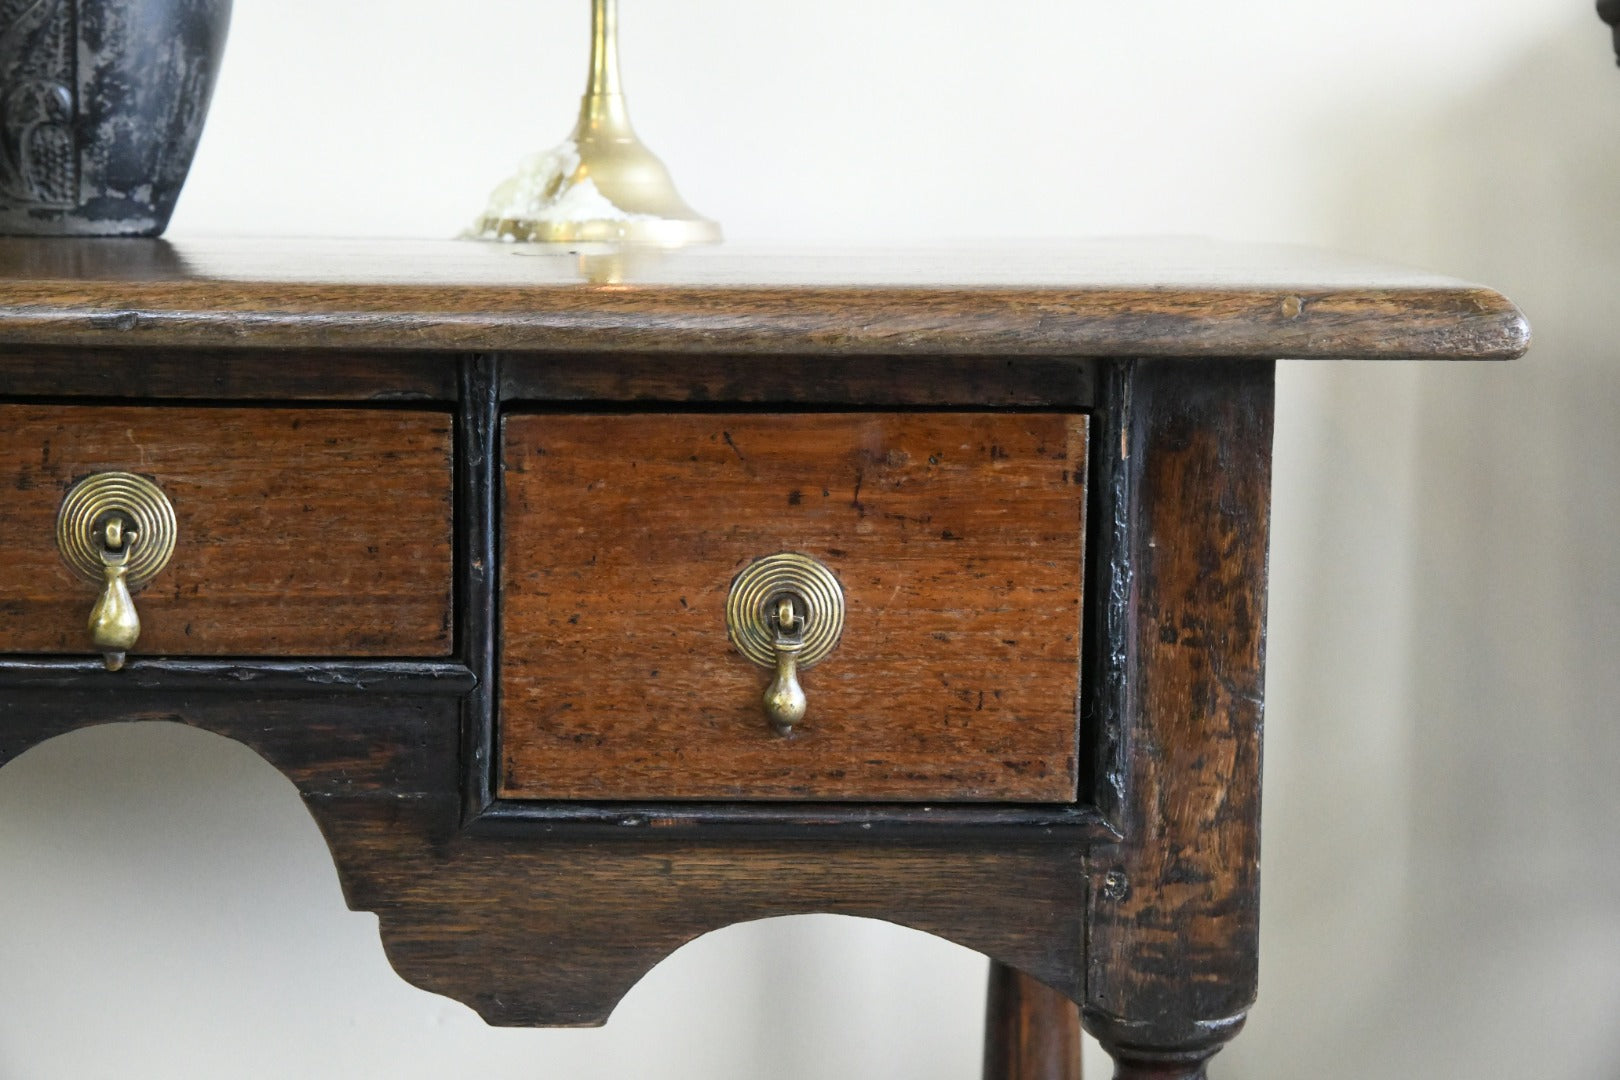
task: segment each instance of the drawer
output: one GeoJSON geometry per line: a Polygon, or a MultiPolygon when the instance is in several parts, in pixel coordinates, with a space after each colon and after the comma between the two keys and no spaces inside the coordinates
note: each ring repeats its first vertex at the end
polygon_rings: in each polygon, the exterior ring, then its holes
{"type": "Polygon", "coordinates": [[[425,411],[0,405],[0,544],[0,653],[94,653],[85,627],[98,590],[71,570],[56,547],[55,521],[67,489],[86,475],[103,471],[127,471],[153,479],[173,503],[178,541],[167,567],[134,597],[143,628],[134,655],[443,657],[451,650],[452,508],[450,416],[425,411]]]}
{"type": "Polygon", "coordinates": [[[1074,802],[1088,424],[1084,415],[1011,413],[801,414],[511,415],[504,420],[498,791],[505,799],[598,799],[1074,802]],[[760,700],[772,673],[744,657],[728,639],[727,600],[734,578],[754,561],[780,552],[810,556],[831,570],[844,594],[844,629],[831,655],[801,674],[809,711],[785,736],[768,723],[760,700]]]}

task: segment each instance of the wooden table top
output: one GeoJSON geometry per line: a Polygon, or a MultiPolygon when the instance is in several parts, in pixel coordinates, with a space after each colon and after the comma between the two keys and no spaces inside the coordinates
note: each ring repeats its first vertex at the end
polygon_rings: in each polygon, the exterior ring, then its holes
{"type": "Polygon", "coordinates": [[[83,240],[0,238],[0,345],[52,345],[660,352],[1214,358],[1507,359],[1526,351],[1530,329],[1515,305],[1494,291],[1443,277],[1309,249],[1189,240],[1126,240],[869,250],[787,250],[727,246],[635,255],[465,241],[249,239],[83,240]]]}

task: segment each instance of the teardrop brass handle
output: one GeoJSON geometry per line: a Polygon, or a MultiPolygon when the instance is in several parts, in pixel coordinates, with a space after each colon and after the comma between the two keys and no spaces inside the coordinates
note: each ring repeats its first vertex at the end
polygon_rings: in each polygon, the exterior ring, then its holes
{"type": "Polygon", "coordinates": [[[174,510],[165,493],[154,482],[132,473],[106,472],[87,476],[67,492],[58,515],[55,534],[60,552],[76,573],[99,586],[100,593],[87,622],[92,645],[102,653],[108,670],[121,670],[142,629],[132,593],[163,570],[173,553],[177,534],[174,510]]]}
{"type": "Polygon", "coordinates": [[[841,586],[831,570],[811,557],[787,552],[760,559],[746,567],[733,582],[727,605],[728,636],[741,654],[754,663],[775,672],[763,695],[763,709],[773,728],[786,735],[805,717],[809,702],[798,673],[823,660],[838,643],[844,625],[844,598],[841,586]]]}
{"type": "Polygon", "coordinates": [[[102,651],[109,670],[121,670],[128,650],[138,641],[141,628],[138,614],[128,587],[128,566],[133,548],[140,535],[134,531],[125,531],[115,518],[104,531],[105,545],[101,554],[105,578],[103,590],[89,617],[89,628],[93,644],[102,651]],[[122,542],[119,551],[112,547],[120,538],[122,542]]]}
{"type": "Polygon", "coordinates": [[[786,733],[804,717],[808,704],[806,695],[798,679],[799,657],[804,648],[804,632],[807,620],[800,609],[806,606],[801,596],[785,594],[778,598],[775,611],[770,617],[775,629],[773,648],[775,655],[775,675],[764,693],[763,702],[767,716],[777,730],[786,733]]]}

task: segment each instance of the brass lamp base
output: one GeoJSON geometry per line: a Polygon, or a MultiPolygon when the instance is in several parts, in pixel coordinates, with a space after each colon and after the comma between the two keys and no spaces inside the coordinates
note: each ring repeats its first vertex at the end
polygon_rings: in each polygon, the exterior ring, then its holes
{"type": "Polygon", "coordinates": [[[723,236],[715,223],[701,219],[686,221],[663,219],[620,221],[594,220],[582,222],[550,221],[538,219],[486,218],[479,220],[477,238],[514,242],[559,244],[571,247],[586,244],[631,245],[668,248],[719,243],[723,236]]]}
{"type": "Polygon", "coordinates": [[[699,215],[680,197],[665,165],[640,142],[631,125],[621,85],[618,61],[616,0],[593,0],[593,45],[590,75],[577,123],[569,140],[526,161],[517,173],[494,190],[488,206],[468,235],[477,239],[564,244],[626,244],[666,247],[719,243],[722,234],[718,224],[699,215]]]}

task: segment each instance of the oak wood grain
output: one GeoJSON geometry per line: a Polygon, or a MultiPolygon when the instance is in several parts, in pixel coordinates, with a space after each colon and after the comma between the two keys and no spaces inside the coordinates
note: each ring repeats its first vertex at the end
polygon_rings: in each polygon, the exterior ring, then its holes
{"type": "Polygon", "coordinates": [[[1123,422],[1128,563],[1114,652],[1119,698],[1101,708],[1101,722],[1116,728],[1117,767],[1125,774],[1120,843],[1093,849],[1084,1021],[1114,1057],[1122,1079],[1188,1080],[1205,1075],[1204,1063],[1240,1028],[1256,993],[1259,891],[1260,772],[1274,364],[1236,363],[1219,373],[1176,362],[1143,361],[1127,365],[1116,391],[1123,422]]]}
{"type": "Polygon", "coordinates": [[[983,1080],[1082,1080],[1080,1011],[1074,1002],[1068,997],[1017,970],[995,961],[991,963],[988,980],[983,1080]]]}
{"type": "Polygon", "coordinates": [[[150,399],[172,400],[315,402],[370,402],[455,401],[458,365],[454,359],[438,353],[304,351],[285,349],[222,348],[132,349],[114,346],[0,346],[0,393],[7,397],[89,397],[137,402],[150,399]]]}
{"type": "Polygon", "coordinates": [[[468,1003],[493,1025],[591,1025],[604,1023],[617,1003],[658,961],[705,932],[768,916],[816,912],[875,918],[925,931],[1030,971],[1072,998],[1080,995],[1082,910],[1073,898],[1083,889],[1084,859],[1077,849],[1046,846],[820,843],[810,840],[724,844],[652,839],[604,843],[456,837],[430,844],[427,824],[412,824],[431,804],[395,806],[351,798],[312,805],[326,830],[351,906],[378,913],[386,953],[397,971],[414,984],[468,1003]]]}
{"type": "Polygon", "coordinates": [[[787,840],[720,843],[652,837],[611,842],[492,836],[464,829],[460,813],[457,695],[263,692],[250,682],[235,692],[125,691],[104,672],[73,689],[21,690],[0,694],[0,766],[47,738],[109,721],[182,723],[221,734],[250,746],[295,784],[329,844],[349,906],[379,914],[383,949],[399,974],[414,984],[472,1006],[491,1024],[568,1026],[603,1024],[624,994],[662,959],[699,935],[739,922],[802,912],[828,912],[886,920],[932,933],[1017,966],[1073,998],[1081,995],[1084,861],[1082,848],[998,841],[923,844],[787,840]]]}
{"type": "Polygon", "coordinates": [[[98,588],[71,572],[56,548],[55,519],[65,492],[80,478],[103,469],[128,471],[154,478],[176,507],[178,542],[168,567],[135,596],[143,628],[134,656],[445,656],[451,647],[452,520],[450,415],[435,412],[338,409],[147,408],[58,405],[0,405],[0,531],[0,653],[92,653],[85,625],[98,588]]]}
{"type": "Polygon", "coordinates": [[[503,356],[501,394],[506,401],[633,405],[677,404],[690,408],[732,405],[959,408],[1036,407],[1073,410],[1094,405],[1094,362],[1075,357],[943,356],[841,356],[781,354],[765,365],[755,357],[718,355],[621,354],[606,364],[598,354],[534,353],[503,356]]]}
{"type": "MultiPolygon", "coordinates": [[[[606,408],[673,404],[688,408],[735,406],[1041,407],[1072,410],[1093,406],[1095,361],[1068,357],[934,357],[781,355],[766,365],[749,356],[641,354],[615,356],[611,365],[589,352],[501,354],[500,398],[513,403],[553,403],[606,408]]],[[[457,378],[467,356],[427,352],[188,348],[134,349],[111,346],[0,346],[0,394],[12,399],[157,401],[367,403],[456,402],[461,392],[457,378]]]]}
{"type": "Polygon", "coordinates": [[[1069,414],[862,414],[528,415],[505,420],[500,741],[502,797],[568,799],[840,799],[1071,802],[1076,798],[1077,706],[1087,448],[1085,416],[1069,414]],[[733,577],[751,561],[785,550],[807,554],[826,563],[842,581],[848,611],[841,643],[830,657],[803,675],[811,712],[786,738],[770,729],[759,701],[770,675],[733,651],[723,611],[733,577]]]}
{"type": "Polygon", "coordinates": [[[1518,309],[1494,291],[1446,278],[1303,249],[1178,241],[1116,241],[956,250],[789,252],[724,248],[634,257],[583,257],[561,249],[465,242],[259,240],[74,242],[17,238],[0,241],[0,344],[694,353],[953,356],[974,355],[1229,358],[1507,358],[1526,350],[1529,330],[1518,309]]]}
{"type": "MultiPolygon", "coordinates": [[[[72,582],[76,600],[58,608],[49,535],[60,490],[80,469],[172,473],[186,551],[140,599],[150,634],[173,634],[185,604],[208,603],[212,647],[233,632],[241,605],[263,621],[257,636],[209,659],[140,657],[108,674],[78,653],[0,658],[0,766],[44,738],[107,720],[180,721],[244,741],[289,777],[323,829],[351,906],[377,912],[388,957],[408,980],[470,1004],[494,1024],[600,1024],[635,980],[695,935],[741,920],[820,910],[889,920],[941,935],[1025,973],[1003,989],[1050,987],[1000,1009],[1002,1017],[1055,1010],[1065,996],[1133,1080],[1200,1077],[1256,991],[1261,676],[1273,357],[1510,357],[1526,346],[1523,318],[1496,292],[1450,280],[1288,249],[1158,242],[891,253],[771,253],[725,248],[621,265],[476,243],[0,241],[0,396],[167,400],[157,409],[64,408],[40,402],[0,410],[0,632],[37,636],[51,649],[83,632],[88,587],[72,582]],[[993,559],[1069,586],[1050,557],[1079,575],[1079,516],[1088,492],[1097,511],[1082,771],[1076,776],[1072,680],[1065,728],[1053,716],[982,739],[944,709],[873,708],[839,754],[897,734],[850,770],[819,754],[840,714],[832,709],[798,743],[734,751],[773,738],[755,713],[730,745],[723,715],[711,729],[666,721],[712,697],[723,663],[750,710],[764,674],[726,655],[714,600],[703,632],[679,649],[658,644],[657,621],[581,584],[617,548],[661,555],[683,583],[695,551],[718,552],[720,593],[758,541],[798,548],[790,514],[822,513],[820,553],[837,567],[858,543],[903,538],[934,569],[937,596],[972,595],[974,562],[930,538],[918,455],[834,461],[824,509],[769,442],[740,438],[722,413],[758,406],[788,414],[793,424],[851,423],[803,409],[1035,407],[1096,410],[1090,490],[1050,482],[1057,464],[1025,449],[965,459],[967,476],[997,475],[974,506],[1005,505],[1020,529],[1037,531],[1035,555],[992,543],[993,559]],[[579,651],[540,570],[562,554],[579,574],[575,612],[625,623],[679,665],[707,665],[671,712],[609,711],[617,762],[659,803],[497,800],[503,783],[520,793],[546,788],[554,758],[590,794],[600,746],[546,742],[545,698],[519,699],[513,730],[534,758],[511,775],[495,741],[501,399],[619,412],[612,428],[601,418],[575,417],[573,477],[559,480],[535,449],[566,425],[545,413],[516,417],[507,434],[507,640],[529,690],[570,678],[595,698],[602,656],[628,663],[647,654],[602,637],[606,653],[579,651]],[[451,544],[449,415],[407,411],[286,409],[289,402],[426,399],[457,402],[459,503],[451,544]],[[102,412],[136,436],[79,463],[49,427],[102,412]],[[692,450],[639,445],[633,409],[680,407],[692,450]],[[681,494],[687,513],[671,527],[658,508],[699,472],[725,495],[681,494]],[[620,505],[616,519],[578,492],[592,470],[620,505]],[[768,494],[739,534],[702,525],[768,494]],[[262,529],[245,572],[219,538],[262,529]],[[663,762],[616,753],[652,731],[663,762]],[[454,662],[450,649],[452,546],[459,559],[454,662]],[[1042,806],[941,799],[1029,797],[1063,799],[1042,806]],[[668,800],[684,784],[734,802],[668,800]],[[228,514],[188,537],[188,514],[228,514]],[[327,547],[294,560],[282,539],[327,547]],[[366,638],[378,611],[394,636],[366,638]],[[340,493],[364,490],[359,519],[340,493]]],[[[1022,677],[1019,655],[967,649],[945,676],[1018,696],[1052,674],[1022,677]]],[[[931,424],[1047,425],[1078,437],[1077,417],[861,414],[913,437],[931,424]]],[[[808,676],[813,708],[837,692],[839,664],[862,662],[851,642],[808,676]]],[[[1062,612],[1071,637],[1042,660],[1074,679],[1074,608],[1062,612]]],[[[915,667],[953,642],[896,651],[879,667],[915,667]]],[[[867,580],[897,574],[911,556],[872,560],[867,580]]],[[[1042,1034],[1010,1032],[1001,1048],[1028,1047],[1042,1034]]]]}

